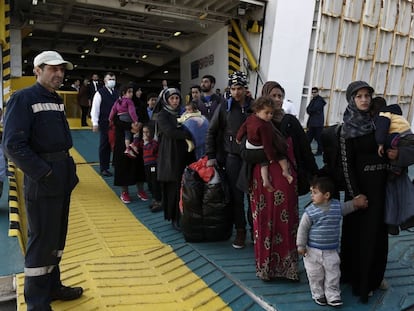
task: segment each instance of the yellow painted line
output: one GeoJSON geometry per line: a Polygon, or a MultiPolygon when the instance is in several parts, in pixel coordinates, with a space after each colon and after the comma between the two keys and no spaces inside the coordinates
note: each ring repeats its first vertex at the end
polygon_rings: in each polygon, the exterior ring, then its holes
{"type": "MultiPolygon", "coordinates": [[[[144,225],[140,223],[112,190],[89,165],[78,165],[77,170],[80,180],[72,195],[67,242],[61,265],[62,281],[66,286],[82,286],[85,294],[78,300],[66,302],[55,301],[51,304],[54,311],[73,310],[79,311],[94,310],[163,310],[230,310],[226,303],[195,274],[184,263],[173,251],[171,247],[162,243],[144,225]]],[[[18,300],[18,311],[27,310],[23,297],[24,275],[19,273],[17,284],[18,300]]],[[[71,153],[77,163],[83,163],[86,161],[72,148],[71,153]]]]}

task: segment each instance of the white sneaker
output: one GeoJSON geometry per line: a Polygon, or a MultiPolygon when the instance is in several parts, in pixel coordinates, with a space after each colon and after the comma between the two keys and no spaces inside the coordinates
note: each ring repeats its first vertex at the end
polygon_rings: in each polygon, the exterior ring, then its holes
{"type": "Polygon", "coordinates": [[[336,307],[344,305],[343,304],[342,300],[338,299],[339,300],[329,301],[326,303],[330,306],[336,307]]]}

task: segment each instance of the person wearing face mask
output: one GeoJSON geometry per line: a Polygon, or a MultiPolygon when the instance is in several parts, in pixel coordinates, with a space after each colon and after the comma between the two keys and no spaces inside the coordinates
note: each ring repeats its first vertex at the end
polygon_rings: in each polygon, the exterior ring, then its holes
{"type": "Polygon", "coordinates": [[[104,77],[104,87],[98,90],[95,94],[92,101],[91,116],[93,128],[92,127],[93,132],[100,132],[99,155],[100,169],[101,175],[107,177],[112,176],[112,174],[109,170],[111,149],[108,137],[109,123],[109,115],[113,105],[119,96],[117,90],[115,89],[116,83],[116,78],[113,72],[107,72],[104,77]]]}

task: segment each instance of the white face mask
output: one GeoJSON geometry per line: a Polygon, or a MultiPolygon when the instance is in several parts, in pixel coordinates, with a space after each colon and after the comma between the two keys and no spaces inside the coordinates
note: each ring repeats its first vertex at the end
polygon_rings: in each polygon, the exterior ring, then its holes
{"type": "Polygon", "coordinates": [[[114,80],[109,80],[106,82],[106,86],[109,88],[114,88],[116,84],[116,81],[114,80]]]}

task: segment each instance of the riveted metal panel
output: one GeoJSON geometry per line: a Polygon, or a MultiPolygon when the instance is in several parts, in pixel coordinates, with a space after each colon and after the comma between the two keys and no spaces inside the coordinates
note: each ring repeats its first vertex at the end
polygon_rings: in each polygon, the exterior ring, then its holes
{"type": "Polygon", "coordinates": [[[320,26],[320,32],[318,38],[318,42],[317,49],[322,53],[335,53],[337,46],[337,38],[340,26],[340,22],[337,18],[328,16],[323,21],[320,26]]]}
{"type": "Polygon", "coordinates": [[[374,1],[368,1],[365,5],[364,11],[363,14],[363,23],[369,26],[374,27],[377,25],[381,15],[382,0],[376,0],[374,1]]]}
{"type": "Polygon", "coordinates": [[[347,21],[344,21],[341,33],[338,44],[338,53],[344,55],[351,56],[355,56],[355,53],[357,49],[358,41],[359,24],[347,21]]]}
{"type": "MultiPolygon", "coordinates": [[[[373,86],[376,94],[384,96],[389,104],[400,103],[405,116],[410,120],[413,116],[414,72],[414,0],[346,0],[342,1],[326,0],[321,2],[314,12],[321,12],[312,38],[317,38],[310,56],[313,61],[309,66],[311,77],[305,80],[310,85],[316,85],[323,88],[323,96],[328,103],[326,123],[331,124],[342,121],[342,114],[347,104],[343,99],[347,85],[354,80],[365,80],[373,86]]],[[[308,93],[303,95],[303,102],[309,102],[310,96],[309,87],[304,86],[304,90],[308,93]]]]}
{"type": "Polygon", "coordinates": [[[345,2],[343,10],[342,15],[346,18],[354,20],[359,20],[361,16],[361,12],[363,8],[363,5],[364,1],[362,0],[350,0],[346,1],[343,2],[345,2]]]}
{"type": "Polygon", "coordinates": [[[329,87],[331,86],[331,81],[332,77],[331,74],[335,67],[335,54],[333,54],[321,53],[320,57],[317,60],[315,64],[315,71],[313,83],[312,85],[318,85],[320,89],[322,87],[320,86],[329,87]]]}
{"type": "Polygon", "coordinates": [[[322,1],[322,10],[321,8],[322,13],[326,15],[327,14],[329,15],[340,16],[342,11],[342,5],[343,5],[341,1],[322,1]]]}
{"type": "Polygon", "coordinates": [[[391,31],[395,30],[395,26],[397,21],[398,9],[398,5],[400,1],[394,0],[386,0],[388,1],[384,1],[384,7],[382,11],[383,18],[381,20],[381,27],[386,30],[391,31]]]}
{"type": "Polygon", "coordinates": [[[355,40],[359,42],[359,48],[358,55],[360,59],[369,60],[367,59],[372,60],[375,54],[377,41],[377,29],[370,27],[365,27],[361,29],[361,31],[358,38],[357,34],[354,35],[356,36],[355,40]]]}

